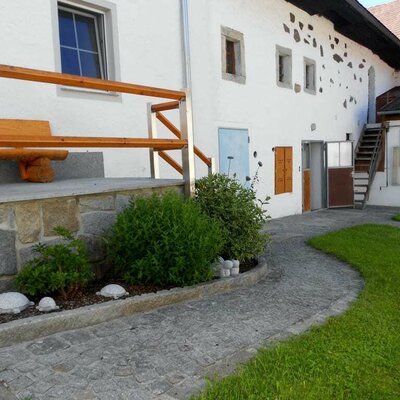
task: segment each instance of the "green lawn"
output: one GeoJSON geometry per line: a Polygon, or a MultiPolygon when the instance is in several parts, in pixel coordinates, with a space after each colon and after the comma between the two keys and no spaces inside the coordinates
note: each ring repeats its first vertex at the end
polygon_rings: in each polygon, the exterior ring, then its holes
{"type": "Polygon", "coordinates": [[[395,221],[399,221],[400,223],[400,214],[396,214],[398,215],[395,215],[392,219],[395,221]]]}
{"type": "Polygon", "coordinates": [[[317,400],[340,399],[369,400],[400,399],[400,229],[388,226],[372,225],[355,227],[312,239],[309,244],[320,250],[331,254],[347,262],[360,271],[366,282],[365,288],[350,310],[340,317],[332,318],[323,326],[313,328],[310,332],[268,349],[261,350],[255,359],[240,369],[237,374],[212,384],[209,388],[199,399],[221,400],[226,399],[278,400],[289,399],[313,399],[317,400]]]}

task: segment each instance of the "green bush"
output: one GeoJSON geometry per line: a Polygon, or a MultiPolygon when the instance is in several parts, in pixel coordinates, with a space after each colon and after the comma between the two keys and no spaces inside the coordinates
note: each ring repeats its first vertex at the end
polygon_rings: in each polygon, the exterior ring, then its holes
{"type": "Polygon", "coordinates": [[[168,192],[162,196],[140,197],[132,199],[129,207],[118,216],[117,221],[106,239],[109,259],[114,267],[115,273],[129,283],[134,283],[184,286],[194,284],[212,279],[213,275],[211,265],[220,253],[223,243],[223,239],[219,224],[204,214],[193,200],[186,199],[174,192],[168,192]]]}
{"type": "Polygon", "coordinates": [[[92,273],[84,243],[80,239],[75,239],[69,231],[63,228],[59,227],[54,230],[56,234],[62,237],[63,243],[48,245],[39,244],[33,250],[39,255],[27,263],[18,275],[16,279],[16,286],[23,292],[32,296],[41,296],[56,293],[61,294],[64,299],[66,299],[85,286],[92,277],[92,273]]]}
{"type": "Polygon", "coordinates": [[[225,230],[226,242],[224,247],[222,256],[226,259],[237,259],[241,261],[247,261],[257,256],[263,252],[269,240],[269,236],[261,231],[265,224],[269,218],[263,209],[263,205],[267,202],[260,202],[257,198],[255,191],[244,187],[236,180],[223,175],[217,174],[200,179],[196,185],[196,201],[200,206],[204,212],[221,223],[225,230]]]}

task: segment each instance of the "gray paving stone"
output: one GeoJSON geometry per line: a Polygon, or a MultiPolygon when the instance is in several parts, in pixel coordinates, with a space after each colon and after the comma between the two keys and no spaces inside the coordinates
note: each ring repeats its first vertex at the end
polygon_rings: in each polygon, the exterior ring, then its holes
{"type": "Polygon", "coordinates": [[[376,222],[397,225],[389,220],[399,209],[371,208],[364,212],[349,210],[323,211],[300,216],[294,216],[273,221],[268,227],[274,241],[266,253],[270,271],[266,278],[254,286],[206,299],[164,308],[151,312],[128,317],[86,329],[53,335],[41,341],[0,349],[0,380],[4,380],[19,399],[28,394],[35,400],[68,399],[101,400],[169,400],[184,399],[204,388],[206,377],[221,376],[232,373],[238,365],[254,356],[258,348],[303,332],[313,325],[323,323],[328,317],[342,313],[357,296],[363,285],[360,275],[346,265],[306,246],[304,241],[309,237],[356,224],[376,222]]]}

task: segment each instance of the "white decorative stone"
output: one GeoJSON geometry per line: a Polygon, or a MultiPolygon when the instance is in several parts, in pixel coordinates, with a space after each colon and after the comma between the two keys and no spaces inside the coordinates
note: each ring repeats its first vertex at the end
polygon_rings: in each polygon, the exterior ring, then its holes
{"type": "Polygon", "coordinates": [[[222,265],[222,266],[224,269],[228,269],[229,270],[233,268],[233,262],[229,260],[225,260],[222,265]]]}
{"type": "Polygon", "coordinates": [[[41,312],[49,312],[54,311],[59,309],[59,308],[56,304],[55,300],[53,298],[47,297],[43,297],[36,308],[41,312]]]}
{"type": "Polygon", "coordinates": [[[239,268],[240,264],[240,261],[238,260],[232,260],[233,264],[233,268],[239,268]]]}
{"type": "Polygon", "coordinates": [[[220,270],[220,277],[221,279],[225,278],[229,278],[231,274],[231,270],[230,269],[222,268],[220,270]]]}
{"type": "Polygon", "coordinates": [[[109,298],[119,299],[120,298],[129,295],[129,294],[122,286],[114,284],[112,284],[104,287],[101,291],[96,293],[97,295],[109,298]]]}
{"type": "Polygon", "coordinates": [[[239,267],[235,268],[234,266],[230,271],[232,277],[237,277],[239,275],[240,271],[239,267]]]}
{"type": "Polygon", "coordinates": [[[23,311],[29,307],[34,305],[34,303],[28,300],[26,296],[20,293],[14,292],[10,292],[8,293],[0,294],[0,314],[18,314],[23,311]]]}

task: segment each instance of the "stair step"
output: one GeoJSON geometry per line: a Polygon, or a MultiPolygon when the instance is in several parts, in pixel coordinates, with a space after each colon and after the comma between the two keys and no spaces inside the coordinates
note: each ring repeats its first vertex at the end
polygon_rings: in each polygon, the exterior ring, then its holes
{"type": "Polygon", "coordinates": [[[372,159],[372,157],[356,157],[356,161],[371,161],[372,159]]]}
{"type": "Polygon", "coordinates": [[[357,179],[369,179],[369,175],[368,173],[360,172],[355,172],[354,174],[354,178],[357,179]]]}
{"type": "Polygon", "coordinates": [[[354,198],[355,201],[364,201],[365,199],[365,195],[364,193],[360,194],[362,193],[355,193],[354,198]]]}

